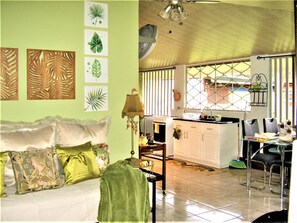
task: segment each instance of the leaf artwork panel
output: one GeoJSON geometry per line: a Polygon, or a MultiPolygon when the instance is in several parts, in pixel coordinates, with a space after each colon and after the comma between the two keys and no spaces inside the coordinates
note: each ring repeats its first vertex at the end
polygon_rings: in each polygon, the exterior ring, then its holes
{"type": "Polygon", "coordinates": [[[106,58],[99,58],[89,57],[85,57],[85,82],[93,83],[91,82],[100,83],[107,83],[108,81],[108,59],[106,58]]]}
{"type": "Polygon", "coordinates": [[[104,56],[108,56],[108,32],[104,31],[94,30],[89,29],[85,29],[85,54],[90,55],[104,56]]]}
{"type": "Polygon", "coordinates": [[[93,2],[85,1],[85,26],[88,26],[102,28],[108,28],[108,5],[103,3],[93,2]]]}
{"type": "Polygon", "coordinates": [[[108,111],[108,91],[107,86],[85,86],[85,103],[84,108],[85,112],[104,111],[108,111]]]}
{"type": "Polygon", "coordinates": [[[51,50],[31,49],[27,49],[27,99],[29,100],[70,99],[75,99],[75,52],[71,51],[59,51],[51,50]]]}
{"type": "Polygon", "coordinates": [[[0,67],[0,100],[18,100],[18,49],[16,48],[2,48],[1,46],[0,67]]]}

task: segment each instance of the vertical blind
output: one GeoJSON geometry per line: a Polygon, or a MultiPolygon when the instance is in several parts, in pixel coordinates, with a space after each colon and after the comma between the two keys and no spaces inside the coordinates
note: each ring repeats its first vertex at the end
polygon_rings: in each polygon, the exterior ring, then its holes
{"type": "Polygon", "coordinates": [[[141,71],[140,74],[142,82],[142,100],[144,104],[144,109],[145,115],[151,115],[170,116],[173,108],[173,95],[172,91],[174,87],[174,76],[175,68],[169,68],[165,69],[162,69],[145,71],[141,71]]]}
{"type": "Polygon", "coordinates": [[[271,62],[270,66],[271,70],[271,99],[270,97],[271,103],[271,116],[277,118],[279,122],[283,122],[288,119],[295,123],[296,123],[296,80],[294,62],[295,56],[283,56],[279,57],[271,58],[271,62]]]}

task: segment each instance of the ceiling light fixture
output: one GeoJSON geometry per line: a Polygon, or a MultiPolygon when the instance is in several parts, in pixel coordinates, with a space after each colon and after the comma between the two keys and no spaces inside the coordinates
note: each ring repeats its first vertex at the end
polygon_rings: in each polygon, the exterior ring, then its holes
{"type": "Polygon", "coordinates": [[[159,16],[165,20],[169,18],[170,13],[171,9],[171,5],[167,5],[165,9],[161,11],[160,10],[159,16]]]}
{"type": "Polygon", "coordinates": [[[188,16],[189,15],[184,9],[182,5],[182,3],[177,0],[171,0],[168,5],[163,10],[159,12],[159,16],[163,19],[166,20],[170,17],[171,20],[176,21],[180,21],[185,20],[188,16]]]}
{"type": "Polygon", "coordinates": [[[186,19],[189,15],[184,9],[182,3],[191,3],[189,4],[196,3],[218,3],[221,1],[219,0],[169,0],[168,3],[168,5],[163,9],[165,10],[161,10],[158,15],[163,19],[166,20],[170,18],[171,20],[176,21],[180,21],[180,24],[182,24],[182,21],[186,19]]]}

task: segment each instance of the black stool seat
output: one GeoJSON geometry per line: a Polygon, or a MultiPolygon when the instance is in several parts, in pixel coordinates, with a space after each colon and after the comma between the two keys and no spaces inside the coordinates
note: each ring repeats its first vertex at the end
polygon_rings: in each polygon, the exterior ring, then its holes
{"type": "Polygon", "coordinates": [[[277,223],[287,223],[288,221],[288,212],[287,210],[283,210],[281,211],[275,211],[269,212],[259,217],[252,222],[253,223],[266,223],[270,222],[277,223]]]}
{"type": "Polygon", "coordinates": [[[270,166],[270,165],[275,163],[276,162],[280,161],[280,155],[276,154],[268,154],[258,153],[254,156],[253,160],[256,160],[261,162],[265,164],[265,166],[270,166]]]}
{"type": "MultiPolygon", "coordinates": [[[[288,168],[291,168],[291,161],[286,161],[285,159],[284,164],[284,166],[288,168]]],[[[272,164],[281,166],[282,164],[281,160],[276,160],[271,163],[272,164]]]]}

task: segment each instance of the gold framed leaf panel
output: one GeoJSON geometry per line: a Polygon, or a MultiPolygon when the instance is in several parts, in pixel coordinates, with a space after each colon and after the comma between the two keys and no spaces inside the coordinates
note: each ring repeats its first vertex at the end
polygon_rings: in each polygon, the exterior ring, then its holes
{"type": "Polygon", "coordinates": [[[0,100],[18,100],[18,49],[16,48],[8,48],[0,47],[1,51],[0,60],[0,69],[0,84],[1,82],[0,89],[0,100]]]}
{"type": "Polygon", "coordinates": [[[30,100],[68,99],[75,99],[75,52],[71,51],[43,50],[41,49],[27,49],[27,99],[30,100]]]}

